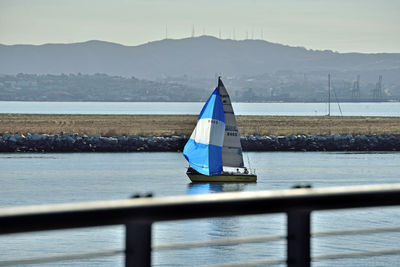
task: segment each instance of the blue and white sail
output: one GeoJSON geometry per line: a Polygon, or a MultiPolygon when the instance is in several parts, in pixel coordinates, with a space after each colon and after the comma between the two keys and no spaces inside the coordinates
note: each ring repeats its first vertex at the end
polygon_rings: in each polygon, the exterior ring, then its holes
{"type": "Polygon", "coordinates": [[[184,148],[183,154],[188,161],[191,167],[200,173],[208,176],[220,174],[223,172],[222,149],[224,141],[225,129],[225,116],[220,94],[217,87],[207,101],[200,114],[195,128],[190,138],[184,148]]]}

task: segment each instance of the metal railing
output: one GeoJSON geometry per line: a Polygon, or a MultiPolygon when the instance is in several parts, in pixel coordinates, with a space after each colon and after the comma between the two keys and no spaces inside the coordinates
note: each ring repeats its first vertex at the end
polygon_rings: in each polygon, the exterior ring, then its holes
{"type": "Polygon", "coordinates": [[[6,266],[31,263],[36,263],[109,256],[125,253],[125,266],[151,266],[151,250],[157,251],[169,249],[178,249],[192,247],[227,245],[250,242],[261,242],[283,240],[287,239],[287,259],[268,260],[250,263],[226,264],[212,266],[253,266],[285,263],[289,266],[309,266],[312,259],[317,260],[395,254],[399,254],[400,250],[396,249],[392,250],[322,255],[311,257],[310,248],[310,238],[319,236],[361,234],[371,232],[376,233],[381,232],[400,231],[400,227],[369,229],[345,230],[310,234],[310,215],[311,211],[400,205],[400,184],[376,185],[324,188],[302,188],[286,190],[226,193],[202,195],[152,198],[140,198],[124,200],[90,202],[84,203],[60,204],[4,208],[0,208],[0,234],[5,234],[49,230],[112,225],[126,225],[125,244],[125,250],[117,250],[31,259],[0,261],[0,266],[6,266]],[[151,240],[151,223],[165,221],[259,214],[269,214],[271,213],[287,213],[287,236],[261,236],[211,241],[161,245],[152,247],[151,240]]]}

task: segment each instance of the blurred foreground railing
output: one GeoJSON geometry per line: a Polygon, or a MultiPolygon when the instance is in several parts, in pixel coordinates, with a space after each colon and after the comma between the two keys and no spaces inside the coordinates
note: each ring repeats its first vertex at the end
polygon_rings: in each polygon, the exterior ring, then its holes
{"type": "MultiPolygon", "coordinates": [[[[317,189],[307,188],[273,191],[265,191],[230,193],[154,198],[140,198],[124,200],[19,207],[5,208],[0,209],[0,234],[20,233],[24,232],[122,224],[126,226],[126,246],[124,251],[117,250],[31,259],[0,261],[0,266],[50,262],[76,259],[111,256],[125,252],[125,266],[151,266],[151,251],[207,246],[230,245],[251,242],[264,242],[287,239],[287,259],[276,259],[247,263],[231,263],[211,266],[252,266],[287,263],[288,266],[309,266],[312,259],[310,253],[310,236],[344,235],[400,231],[400,227],[348,230],[315,233],[311,235],[310,230],[310,215],[312,211],[323,210],[400,205],[400,184],[378,185],[324,188],[317,189]],[[151,226],[153,222],[201,218],[260,214],[287,213],[287,236],[259,236],[251,237],[176,244],[169,244],[152,247],[151,240],[151,226]]],[[[314,256],[314,260],[372,256],[379,255],[400,254],[400,249],[314,256]]]]}

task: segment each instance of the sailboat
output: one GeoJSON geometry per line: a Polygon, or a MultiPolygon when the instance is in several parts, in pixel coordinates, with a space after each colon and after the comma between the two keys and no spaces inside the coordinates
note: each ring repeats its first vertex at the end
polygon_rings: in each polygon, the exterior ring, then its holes
{"type": "Polygon", "coordinates": [[[186,173],[192,182],[256,182],[257,178],[256,174],[249,171],[244,165],[240,138],[232,105],[226,89],[220,77],[218,79],[218,85],[209,98],[202,109],[198,118],[197,124],[183,150],[183,154],[190,165],[186,173]]]}

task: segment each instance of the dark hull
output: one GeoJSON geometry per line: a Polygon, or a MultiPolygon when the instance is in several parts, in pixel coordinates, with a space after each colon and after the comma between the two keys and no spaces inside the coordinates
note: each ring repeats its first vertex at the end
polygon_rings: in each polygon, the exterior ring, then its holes
{"type": "Polygon", "coordinates": [[[197,172],[189,171],[186,172],[186,173],[192,182],[256,182],[257,180],[257,175],[253,174],[235,173],[228,173],[228,172],[217,175],[209,176],[204,175],[197,172]]]}

